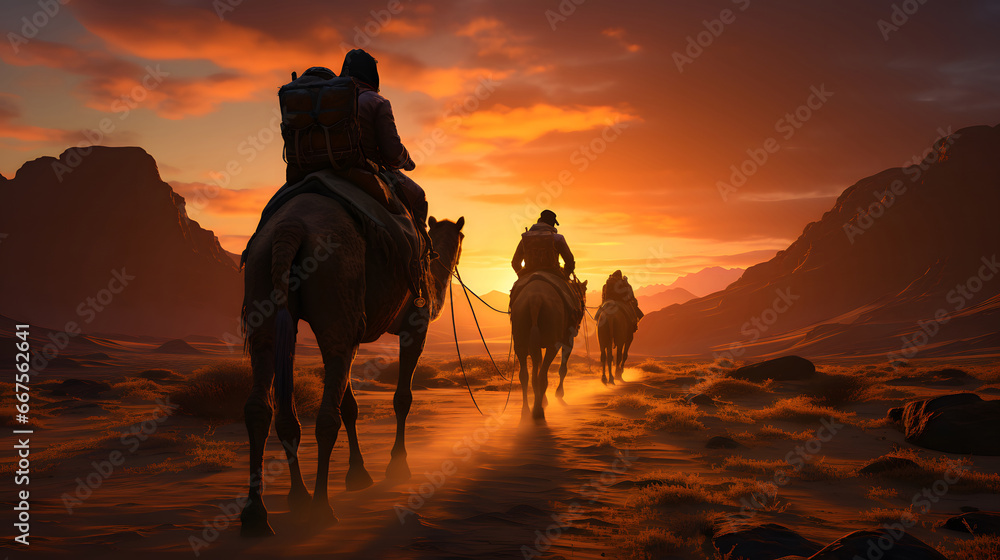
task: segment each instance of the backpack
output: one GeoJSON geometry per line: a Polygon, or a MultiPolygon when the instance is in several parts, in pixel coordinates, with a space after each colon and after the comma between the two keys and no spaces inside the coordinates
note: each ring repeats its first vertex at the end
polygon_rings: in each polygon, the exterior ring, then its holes
{"type": "Polygon", "coordinates": [[[279,89],[278,96],[282,119],[280,129],[284,144],[283,157],[287,164],[309,169],[331,167],[336,170],[345,170],[364,162],[360,144],[361,130],[358,114],[358,86],[351,77],[338,77],[329,69],[322,67],[311,67],[299,78],[292,72],[292,81],[279,89]]]}
{"type": "Polygon", "coordinates": [[[522,234],[525,268],[530,271],[550,269],[559,270],[558,253],[555,246],[555,234],[547,231],[529,231],[522,234]]]}

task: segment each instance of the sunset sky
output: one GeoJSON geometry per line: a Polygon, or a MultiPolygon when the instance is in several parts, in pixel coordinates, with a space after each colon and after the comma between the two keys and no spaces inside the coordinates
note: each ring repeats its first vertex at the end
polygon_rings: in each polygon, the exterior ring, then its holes
{"type": "Polygon", "coordinates": [[[508,290],[515,277],[508,263],[521,232],[544,207],[556,211],[581,272],[594,285],[619,267],[639,285],[665,282],[710,265],[745,267],[770,258],[830,208],[839,194],[858,179],[920,157],[942,131],[1000,122],[1000,10],[998,2],[856,0],[839,2],[738,0],[619,2],[600,0],[465,1],[386,0],[366,2],[227,0],[41,0],[11,0],[0,7],[5,40],[0,52],[0,173],[11,178],[22,162],[83,143],[141,146],[157,160],[162,178],[187,199],[189,215],[216,233],[225,249],[240,253],[266,201],[283,181],[284,167],[276,122],[277,88],[295,72],[317,64],[339,70],[346,49],[363,46],[378,59],[383,93],[392,103],[400,133],[418,165],[411,176],[427,190],[432,216],[467,220],[461,274],[476,291],[508,290]],[[751,156],[768,158],[739,185],[732,185],[733,170],[751,156]]]}

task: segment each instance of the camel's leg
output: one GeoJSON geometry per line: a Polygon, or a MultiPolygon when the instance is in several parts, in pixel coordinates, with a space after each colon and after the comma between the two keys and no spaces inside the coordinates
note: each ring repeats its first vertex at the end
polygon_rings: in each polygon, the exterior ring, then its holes
{"type": "Polygon", "coordinates": [[[275,421],[276,432],[285,451],[290,471],[291,487],[287,498],[290,510],[295,514],[305,513],[311,501],[311,497],[303,481],[297,453],[301,437],[301,426],[297,418],[293,399],[289,399],[288,403],[277,402],[277,413],[275,421]]]}
{"type": "Polygon", "coordinates": [[[273,411],[270,400],[270,394],[274,372],[274,362],[273,341],[258,339],[251,360],[253,379],[251,391],[244,408],[245,420],[250,446],[250,479],[248,501],[241,513],[241,536],[248,537],[273,535],[274,533],[267,520],[267,512],[262,499],[262,468],[264,449],[269,432],[273,411]]]}
{"type": "Polygon", "coordinates": [[[602,343],[600,346],[600,359],[602,371],[602,383],[607,384],[608,380],[607,378],[608,360],[609,359],[608,352],[605,346],[602,343]]]}
{"type": "Polygon", "coordinates": [[[528,358],[527,353],[523,354],[518,354],[517,357],[519,364],[519,380],[521,385],[522,395],[522,421],[526,418],[530,417],[530,408],[528,395],[529,391],[529,385],[530,381],[527,362],[528,358]]]}
{"type": "Polygon", "coordinates": [[[321,522],[337,522],[329,503],[328,494],[329,465],[332,452],[336,442],[341,424],[341,407],[346,389],[351,365],[356,354],[358,346],[355,342],[344,342],[357,331],[339,332],[344,329],[334,327],[317,333],[317,337],[323,358],[325,370],[324,390],[316,421],[316,432],[318,455],[317,473],[312,508],[313,518],[321,522]]]}
{"type": "Polygon", "coordinates": [[[623,357],[624,343],[617,346],[617,354],[615,362],[615,376],[619,379],[621,379],[621,374],[623,370],[623,357]]]}
{"type": "Polygon", "coordinates": [[[564,381],[568,371],[568,361],[573,348],[572,339],[569,344],[565,344],[561,346],[561,362],[559,370],[559,383],[555,393],[558,398],[562,398],[564,395],[564,381]]]}
{"type": "Polygon", "coordinates": [[[391,481],[400,482],[410,480],[411,474],[407,460],[407,452],[405,446],[405,424],[413,402],[412,391],[412,383],[413,373],[423,349],[426,336],[426,325],[430,322],[425,308],[414,308],[410,315],[418,313],[421,321],[407,321],[407,326],[400,331],[399,372],[396,391],[392,400],[397,423],[395,440],[391,452],[391,458],[386,470],[386,478],[391,481]],[[416,327],[408,326],[413,322],[419,323],[416,327]]]}
{"type": "Polygon", "coordinates": [[[540,367],[536,366],[534,374],[534,379],[535,405],[533,411],[533,418],[538,422],[544,422],[544,406],[545,396],[548,385],[548,370],[558,350],[558,346],[553,346],[546,349],[545,354],[540,367]]]}
{"type": "Polygon", "coordinates": [[[619,368],[619,373],[618,378],[622,380],[622,375],[624,368],[624,364],[627,362],[629,349],[632,342],[632,338],[628,337],[624,344],[621,362],[619,368]]]}
{"type": "Polygon", "coordinates": [[[358,405],[349,379],[341,407],[341,415],[348,438],[350,451],[349,468],[346,477],[346,486],[349,491],[361,490],[372,485],[373,480],[364,466],[364,461],[360,447],[356,426],[358,415],[358,405]]]}

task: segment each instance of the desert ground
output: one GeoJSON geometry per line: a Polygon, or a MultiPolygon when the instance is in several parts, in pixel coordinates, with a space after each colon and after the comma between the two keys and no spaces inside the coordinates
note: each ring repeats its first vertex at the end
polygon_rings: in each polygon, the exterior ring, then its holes
{"type": "MultiPolygon", "coordinates": [[[[364,349],[355,363],[354,386],[360,405],[359,438],[375,485],[352,493],[343,488],[347,464],[346,436],[342,430],[331,465],[331,501],[339,522],[323,527],[290,516],[285,496],[289,488],[286,458],[272,430],[265,456],[266,501],[275,537],[245,540],[239,536],[238,511],[246,492],[248,443],[241,416],[249,375],[248,362],[216,341],[192,338],[184,342],[137,338],[115,340],[92,337],[72,348],[33,378],[31,557],[95,554],[113,558],[207,557],[380,558],[747,558],[807,558],[850,532],[884,527],[903,549],[913,536],[953,560],[998,558],[998,537],[943,528],[948,519],[965,511],[1000,512],[1000,457],[948,454],[910,445],[886,412],[918,398],[972,391],[989,400],[1000,393],[1000,372],[990,357],[915,361],[907,365],[815,360],[817,374],[794,380],[746,380],[732,374],[739,363],[633,356],[621,381],[602,385],[600,364],[579,347],[572,360],[564,398],[555,398],[558,373],[551,371],[545,425],[521,421],[521,386],[504,378],[510,370],[503,352],[499,373],[484,356],[464,358],[469,384],[483,415],[476,410],[454,355],[426,355],[417,370],[414,406],[407,425],[411,482],[393,485],[383,479],[395,428],[391,400],[396,368],[383,349],[364,349]],[[905,527],[910,536],[892,536],[893,527],[905,527]]],[[[300,460],[309,489],[317,467],[313,418],[320,394],[319,357],[314,347],[300,345],[296,360],[296,400],[303,426],[300,460]]],[[[16,468],[9,453],[0,466],[6,479],[16,468]]]]}

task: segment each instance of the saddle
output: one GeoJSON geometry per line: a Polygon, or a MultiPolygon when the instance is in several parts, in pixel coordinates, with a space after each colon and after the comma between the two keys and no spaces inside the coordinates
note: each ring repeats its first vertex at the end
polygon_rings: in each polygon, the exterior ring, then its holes
{"type": "Polygon", "coordinates": [[[606,316],[614,314],[620,314],[625,320],[627,325],[635,326],[638,321],[634,306],[619,300],[609,298],[600,306],[594,317],[595,321],[599,325],[604,321],[606,316]]]}
{"type": "Polygon", "coordinates": [[[543,281],[553,286],[562,298],[568,315],[571,319],[571,324],[574,329],[578,328],[584,312],[584,297],[579,288],[579,283],[574,286],[561,275],[546,271],[536,271],[520,277],[511,288],[509,310],[512,309],[514,301],[526,285],[536,281],[543,281]]]}
{"type": "Polygon", "coordinates": [[[294,197],[304,194],[318,194],[333,199],[342,205],[359,226],[368,246],[378,250],[385,256],[386,261],[394,266],[395,272],[407,278],[412,293],[418,297],[427,293],[431,248],[422,229],[417,227],[409,211],[399,198],[378,175],[356,168],[341,171],[325,169],[311,173],[300,181],[283,185],[265,206],[258,225],[241,256],[240,268],[245,264],[250,248],[259,232],[276,211],[294,197]]]}

